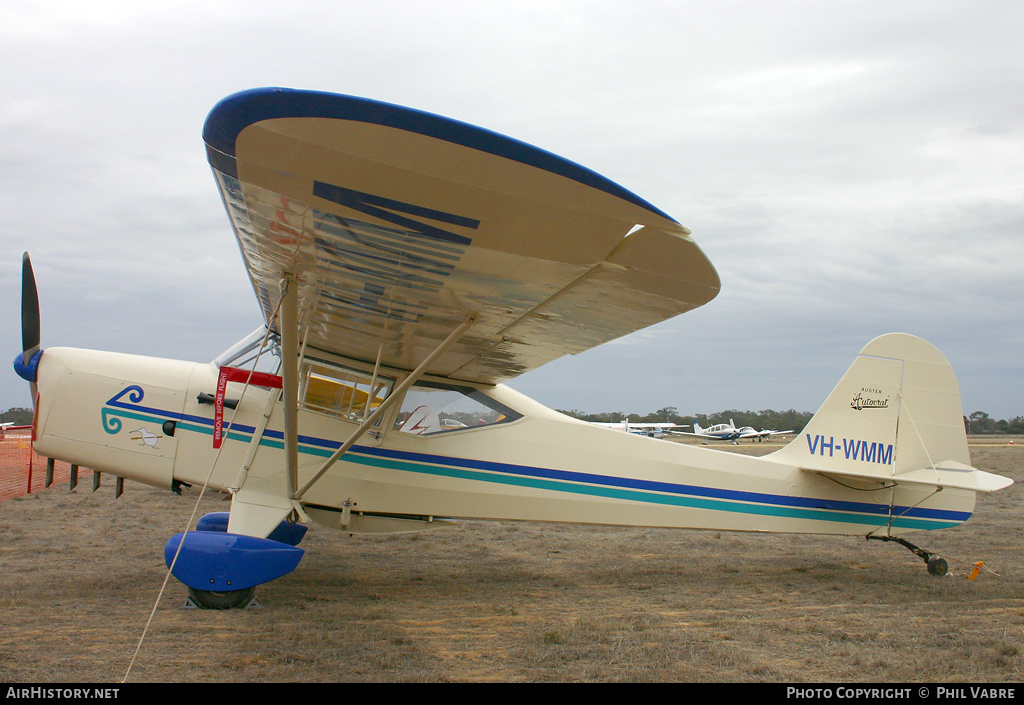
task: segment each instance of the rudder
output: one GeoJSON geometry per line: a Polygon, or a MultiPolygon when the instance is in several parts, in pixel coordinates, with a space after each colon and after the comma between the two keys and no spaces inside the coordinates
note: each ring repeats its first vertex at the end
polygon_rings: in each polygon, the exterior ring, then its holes
{"type": "Polygon", "coordinates": [[[889,477],[946,462],[970,465],[959,387],[954,372],[943,354],[927,341],[911,335],[895,333],[877,337],[865,346],[818,411],[794,440],[775,454],[773,459],[820,471],[848,472],[889,477]]]}

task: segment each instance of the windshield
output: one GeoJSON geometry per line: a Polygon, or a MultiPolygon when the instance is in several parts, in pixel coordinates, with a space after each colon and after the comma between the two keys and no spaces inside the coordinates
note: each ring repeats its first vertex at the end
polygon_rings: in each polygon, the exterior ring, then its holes
{"type": "Polygon", "coordinates": [[[400,432],[418,435],[432,435],[492,426],[507,423],[521,418],[521,414],[500,403],[476,388],[427,382],[422,382],[410,388],[405,397],[394,426],[400,432]]]}
{"type": "Polygon", "coordinates": [[[266,326],[260,326],[244,338],[216,357],[213,362],[218,368],[226,366],[244,368],[259,356],[258,367],[263,371],[276,371],[279,363],[279,348],[277,335],[271,333],[268,337],[266,326]],[[261,351],[261,345],[266,339],[270,349],[261,351]]]}

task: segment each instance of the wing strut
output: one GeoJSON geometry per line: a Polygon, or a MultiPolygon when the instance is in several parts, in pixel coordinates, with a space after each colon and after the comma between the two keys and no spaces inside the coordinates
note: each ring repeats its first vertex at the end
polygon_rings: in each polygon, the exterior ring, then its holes
{"type": "Polygon", "coordinates": [[[298,293],[297,279],[294,273],[285,271],[284,276],[284,289],[281,303],[280,320],[284,420],[284,445],[287,469],[289,495],[294,495],[298,482],[298,441],[297,422],[298,400],[298,293]]]}
{"type": "Polygon", "coordinates": [[[459,340],[474,323],[477,316],[473,314],[457,327],[416,367],[360,425],[353,433],[324,463],[304,486],[293,494],[292,498],[298,500],[320,479],[335,462],[357,442],[395,402],[403,396],[405,391],[423,376],[433,362],[459,340]]]}

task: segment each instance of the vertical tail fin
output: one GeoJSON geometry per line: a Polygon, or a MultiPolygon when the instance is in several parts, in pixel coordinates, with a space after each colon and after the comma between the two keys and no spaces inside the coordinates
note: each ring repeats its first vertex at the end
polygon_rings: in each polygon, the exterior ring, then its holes
{"type": "Polygon", "coordinates": [[[958,383],[951,367],[944,356],[927,341],[905,334],[889,334],[878,337],[867,344],[822,406],[799,435],[787,446],[773,454],[776,459],[819,471],[890,477],[944,464],[948,467],[961,466],[971,470],[958,383]]]}
{"type": "Polygon", "coordinates": [[[693,421],[693,429],[694,433],[699,434],[703,433],[703,430],[698,422],[696,418],[694,418],[693,421]]]}

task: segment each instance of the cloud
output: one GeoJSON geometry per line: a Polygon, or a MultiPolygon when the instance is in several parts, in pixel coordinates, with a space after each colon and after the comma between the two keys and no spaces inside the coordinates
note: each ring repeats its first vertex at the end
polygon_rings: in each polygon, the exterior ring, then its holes
{"type": "MultiPolygon", "coordinates": [[[[464,2],[354,4],[257,2],[80,3],[44,1],[0,7],[0,58],[6,91],[0,110],[0,200],[5,216],[0,282],[7,299],[17,302],[20,252],[31,250],[40,281],[45,342],[207,360],[260,322],[199,138],[206,114],[220,98],[243,88],[278,85],[357,94],[440,113],[525,140],[593,168],[639,194],[686,224],[721,272],[724,290],[706,307],[625,340],[529,373],[512,385],[557,408],[652,410],[668,405],[703,413],[729,407],[814,409],[866,341],[891,329],[920,334],[943,348],[960,375],[966,407],[1001,418],[1023,414],[1024,383],[1017,364],[1024,326],[1019,275],[1024,219],[1024,68],[1018,56],[1024,9],[1013,3],[762,3],[464,2]]],[[[25,386],[10,373],[0,381],[0,407],[28,404],[25,386]]],[[[7,316],[3,340],[19,340],[16,316],[7,316]]]]}

